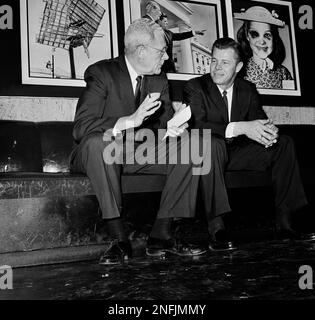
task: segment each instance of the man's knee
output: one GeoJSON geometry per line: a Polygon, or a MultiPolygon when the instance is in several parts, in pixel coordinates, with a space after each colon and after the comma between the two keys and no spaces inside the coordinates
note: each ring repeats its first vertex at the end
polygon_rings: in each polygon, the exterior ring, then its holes
{"type": "Polygon", "coordinates": [[[290,152],[295,153],[295,147],[293,139],[290,136],[286,135],[280,135],[278,141],[279,147],[283,149],[287,152],[290,152]]]}
{"type": "Polygon", "coordinates": [[[81,142],[82,144],[82,149],[84,149],[89,153],[98,154],[99,152],[102,153],[104,149],[105,145],[104,141],[103,140],[103,135],[99,133],[98,134],[94,134],[87,137],[81,142]]]}

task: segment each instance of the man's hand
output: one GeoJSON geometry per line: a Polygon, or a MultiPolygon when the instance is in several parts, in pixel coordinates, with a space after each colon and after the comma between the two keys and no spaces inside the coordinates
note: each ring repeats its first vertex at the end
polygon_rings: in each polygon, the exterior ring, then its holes
{"type": "Polygon", "coordinates": [[[171,137],[176,137],[181,135],[186,131],[184,130],[188,127],[188,123],[187,122],[182,125],[183,126],[177,127],[169,127],[167,130],[167,135],[171,137]]]}
{"type": "Polygon", "coordinates": [[[195,34],[198,35],[204,35],[204,34],[206,30],[206,29],[202,30],[199,30],[201,31],[197,30],[196,29],[195,34]]]}
{"type": "Polygon", "coordinates": [[[243,122],[239,122],[237,126],[234,130],[236,129],[236,135],[245,134],[249,138],[265,146],[266,148],[277,142],[278,134],[278,128],[271,123],[273,122],[268,119],[264,120],[256,120],[243,122]]]}
{"type": "Polygon", "coordinates": [[[265,125],[267,126],[271,129],[277,134],[279,130],[273,123],[272,119],[269,119],[269,123],[265,125]]]}
{"type": "Polygon", "coordinates": [[[187,107],[187,105],[180,102],[173,102],[172,105],[172,107],[175,112],[174,116],[175,115],[187,107]]]}
{"type": "Polygon", "coordinates": [[[135,112],[130,116],[128,118],[127,122],[129,123],[128,128],[133,127],[135,128],[140,126],[143,122],[145,120],[151,115],[155,113],[155,112],[161,105],[161,101],[157,101],[157,100],[160,96],[160,94],[158,93],[152,93],[151,95],[147,95],[145,99],[135,112]]]}

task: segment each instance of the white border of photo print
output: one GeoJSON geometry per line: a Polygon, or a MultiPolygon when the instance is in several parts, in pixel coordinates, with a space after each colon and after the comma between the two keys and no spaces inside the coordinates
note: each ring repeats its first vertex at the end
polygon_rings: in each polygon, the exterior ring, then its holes
{"type": "MultiPolygon", "coordinates": [[[[70,16],[67,11],[70,8],[65,6],[65,1],[59,0],[54,0],[54,6],[59,1],[58,10],[54,10],[45,21],[45,26],[43,23],[45,4],[51,0],[44,1],[40,0],[20,0],[21,44],[22,80],[22,84],[61,86],[85,87],[84,72],[88,66],[100,60],[112,58],[118,55],[116,4],[115,0],[95,0],[105,11],[97,27],[96,32],[85,47],[79,41],[78,46],[74,45],[71,51],[66,48],[57,47],[55,42],[64,43],[66,38],[70,35],[75,39],[76,35],[89,32],[84,29],[84,16],[89,13],[82,10],[84,3],[79,9],[78,16],[70,16]],[[56,35],[56,41],[50,40],[43,43],[38,43],[37,39],[41,31],[48,35],[54,32],[56,35]],[[82,24],[83,29],[79,29],[82,24]],[[82,19],[77,18],[81,15],[82,19]]],[[[94,21],[90,16],[92,25],[94,21]]],[[[95,9],[92,10],[95,15],[95,9]]]]}
{"type": "MultiPolygon", "coordinates": [[[[213,42],[218,38],[223,36],[222,10],[220,0],[175,1],[169,0],[155,0],[159,5],[163,13],[167,15],[169,24],[168,29],[175,33],[186,32],[192,30],[205,30],[203,35],[196,35],[188,39],[177,41],[173,41],[173,57],[176,67],[176,72],[167,73],[168,80],[186,80],[209,73],[211,56],[211,50],[213,42]]],[[[145,5],[148,0],[124,0],[124,15],[125,29],[127,29],[131,22],[145,15],[145,5]]]]}
{"type": "Polygon", "coordinates": [[[293,79],[294,80],[286,80],[282,81],[282,88],[265,88],[257,86],[258,91],[262,94],[274,95],[297,96],[301,95],[299,71],[297,54],[295,33],[292,7],[292,3],[287,1],[271,0],[225,0],[227,13],[228,35],[236,40],[237,40],[237,32],[244,22],[239,19],[235,19],[234,14],[244,12],[249,8],[255,6],[263,7],[273,13],[274,17],[284,22],[284,27],[279,27],[279,35],[284,45],[286,53],[285,59],[282,64],[290,73],[293,79]]]}

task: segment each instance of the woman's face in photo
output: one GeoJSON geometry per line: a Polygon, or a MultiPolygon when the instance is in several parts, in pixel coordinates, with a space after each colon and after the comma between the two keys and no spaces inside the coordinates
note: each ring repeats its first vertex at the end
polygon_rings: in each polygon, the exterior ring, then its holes
{"type": "Polygon", "coordinates": [[[272,53],[273,47],[273,38],[270,25],[266,23],[258,22],[250,22],[250,25],[247,37],[248,40],[253,53],[253,56],[255,56],[261,59],[265,59],[272,53]]]}

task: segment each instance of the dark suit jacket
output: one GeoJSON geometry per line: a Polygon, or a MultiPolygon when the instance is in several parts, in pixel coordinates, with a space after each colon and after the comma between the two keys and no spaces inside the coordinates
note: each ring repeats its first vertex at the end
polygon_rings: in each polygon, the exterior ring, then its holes
{"type": "Polygon", "coordinates": [[[167,52],[169,59],[165,61],[161,69],[165,72],[176,72],[175,64],[173,58],[173,41],[178,41],[187,39],[193,37],[193,31],[184,32],[180,33],[173,33],[172,31],[168,30],[164,30],[165,37],[166,43],[168,47],[167,52]]]}
{"type": "MultiPolygon", "coordinates": [[[[225,131],[228,124],[228,111],[225,105],[222,97],[217,85],[213,83],[210,74],[207,74],[200,77],[189,80],[184,89],[183,98],[183,102],[191,106],[193,116],[192,117],[191,128],[210,128],[214,134],[218,135],[225,138],[225,131]]],[[[266,119],[267,117],[261,105],[258,93],[254,84],[244,80],[236,78],[234,83],[231,113],[231,122],[244,121],[249,121],[259,119],[266,119]]]]}
{"type": "MultiPolygon", "coordinates": [[[[114,59],[100,61],[87,68],[84,77],[87,84],[78,102],[74,122],[73,136],[76,143],[78,143],[85,137],[90,134],[99,133],[103,133],[107,130],[113,128],[115,124],[120,117],[131,115],[135,111],[134,96],[131,80],[126,64],[124,55],[114,59]]],[[[161,73],[160,75],[144,76],[142,81],[141,96],[140,103],[144,100],[147,94],[151,92],[161,92],[160,100],[162,103],[161,107],[142,124],[141,128],[148,128],[153,129],[162,128],[166,128],[166,124],[173,114],[168,88],[168,82],[165,74],[161,73]]]]}
{"type": "Polygon", "coordinates": [[[150,16],[147,14],[145,15],[141,18],[146,18],[157,23],[158,23],[159,19],[155,20],[150,16]]]}

